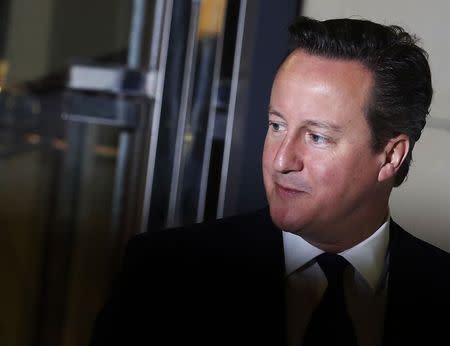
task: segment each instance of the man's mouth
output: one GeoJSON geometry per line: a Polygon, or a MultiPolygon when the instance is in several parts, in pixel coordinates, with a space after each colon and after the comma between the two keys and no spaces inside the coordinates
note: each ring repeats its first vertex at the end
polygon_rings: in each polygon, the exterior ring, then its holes
{"type": "Polygon", "coordinates": [[[305,191],[289,186],[283,185],[276,183],[275,184],[275,188],[278,194],[284,196],[282,195],[291,196],[295,196],[299,194],[304,193],[305,191]]]}

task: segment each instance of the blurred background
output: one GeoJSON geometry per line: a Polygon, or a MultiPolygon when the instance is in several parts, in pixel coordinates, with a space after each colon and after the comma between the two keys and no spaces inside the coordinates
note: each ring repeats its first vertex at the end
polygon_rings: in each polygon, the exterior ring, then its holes
{"type": "Polygon", "coordinates": [[[450,24],[445,16],[450,12],[450,4],[445,0],[422,1],[416,0],[379,1],[359,0],[287,0],[278,2],[270,0],[76,0],[0,0],[0,346],[87,345],[93,321],[107,295],[127,241],[134,234],[226,216],[256,209],[265,205],[260,163],[271,83],[278,66],[288,50],[287,26],[299,13],[322,19],[334,17],[362,17],[388,24],[398,24],[417,34],[430,55],[435,92],[430,119],[415,152],[415,159],[408,181],[393,193],[390,210],[397,221],[417,236],[450,252],[450,154],[450,94],[448,61],[450,57],[450,24]]]}

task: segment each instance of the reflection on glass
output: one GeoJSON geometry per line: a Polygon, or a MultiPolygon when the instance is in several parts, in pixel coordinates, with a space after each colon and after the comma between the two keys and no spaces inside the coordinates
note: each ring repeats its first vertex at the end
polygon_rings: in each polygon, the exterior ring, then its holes
{"type": "Polygon", "coordinates": [[[54,346],[87,345],[93,318],[102,304],[111,280],[112,263],[117,241],[109,232],[111,216],[111,197],[115,171],[118,131],[112,128],[93,126],[80,126],[62,120],[61,113],[67,68],[74,60],[118,62],[123,61],[126,53],[130,13],[129,2],[114,0],[73,1],[69,0],[40,0],[31,2],[15,1],[0,1],[0,257],[0,271],[2,278],[0,289],[0,345],[16,346],[43,345],[54,346]]]}

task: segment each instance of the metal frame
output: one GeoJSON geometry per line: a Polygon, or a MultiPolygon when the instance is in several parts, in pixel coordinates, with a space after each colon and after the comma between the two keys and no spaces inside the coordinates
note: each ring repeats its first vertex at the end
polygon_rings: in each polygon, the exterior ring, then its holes
{"type": "Polygon", "coordinates": [[[139,232],[141,233],[146,231],[148,227],[154,177],[155,164],[161,113],[163,92],[167,59],[167,53],[169,44],[171,20],[172,16],[173,0],[157,0],[156,8],[160,10],[154,13],[160,13],[161,9],[164,3],[164,16],[155,16],[154,27],[163,27],[162,31],[154,31],[158,36],[153,38],[152,42],[152,50],[156,52],[156,42],[160,42],[159,57],[157,63],[155,53],[150,55],[149,65],[154,71],[158,65],[153,109],[149,113],[151,121],[150,137],[148,147],[148,157],[144,183],[144,189],[143,193],[139,232]]]}
{"type": "Polygon", "coordinates": [[[185,61],[181,102],[178,120],[175,148],[174,160],[172,168],[172,173],[169,200],[167,222],[167,227],[172,227],[179,224],[180,220],[179,210],[180,206],[180,197],[184,164],[183,163],[183,154],[187,117],[190,112],[195,72],[195,65],[197,54],[197,35],[201,1],[192,0],[191,5],[191,13],[185,61]]]}
{"type": "Polygon", "coordinates": [[[239,12],[238,28],[237,32],[235,53],[234,57],[232,79],[231,85],[229,106],[228,110],[226,130],[224,149],[221,175],[221,179],[218,199],[217,218],[222,218],[224,215],[224,211],[228,178],[228,174],[230,159],[231,147],[233,139],[233,130],[235,115],[237,95],[239,79],[242,54],[242,49],[244,38],[244,32],[247,7],[247,0],[241,0],[239,12]]]}
{"type": "Polygon", "coordinates": [[[211,155],[215,129],[218,99],[219,88],[222,59],[224,39],[224,29],[225,25],[222,25],[223,28],[219,35],[216,47],[216,54],[214,66],[212,89],[209,111],[204,153],[203,158],[198,202],[197,209],[196,222],[203,222],[205,215],[205,208],[207,192],[209,172],[210,168],[211,155]]]}

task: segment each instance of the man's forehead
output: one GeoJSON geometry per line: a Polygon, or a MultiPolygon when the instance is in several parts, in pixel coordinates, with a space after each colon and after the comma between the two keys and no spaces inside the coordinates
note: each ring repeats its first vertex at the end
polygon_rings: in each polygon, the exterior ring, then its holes
{"type": "Polygon", "coordinates": [[[301,48],[297,48],[286,57],[278,70],[277,74],[285,70],[291,71],[295,71],[303,65],[314,66],[314,71],[322,70],[327,73],[336,73],[340,71],[353,70],[365,74],[369,73],[372,76],[372,71],[364,64],[356,59],[346,58],[339,58],[331,57],[319,54],[311,53],[301,48]]]}
{"type": "MultiPolygon", "coordinates": [[[[322,95],[324,99],[319,102],[327,104],[329,101],[329,94],[333,92],[340,94],[341,98],[338,101],[345,104],[356,102],[358,107],[365,113],[371,96],[374,85],[373,73],[362,64],[353,60],[347,60],[333,59],[316,55],[312,55],[301,50],[297,50],[288,57],[277,73],[272,89],[272,97],[276,87],[277,94],[285,100],[282,102],[289,102],[284,96],[288,93],[292,95],[290,91],[304,89],[314,90],[316,95],[322,95]]],[[[297,97],[291,97],[290,101],[295,105],[300,101],[297,97]]],[[[273,104],[271,96],[271,106],[278,107],[277,104],[273,104]]],[[[307,103],[310,100],[302,100],[307,103]]]]}

